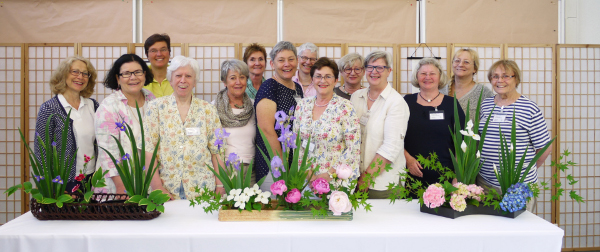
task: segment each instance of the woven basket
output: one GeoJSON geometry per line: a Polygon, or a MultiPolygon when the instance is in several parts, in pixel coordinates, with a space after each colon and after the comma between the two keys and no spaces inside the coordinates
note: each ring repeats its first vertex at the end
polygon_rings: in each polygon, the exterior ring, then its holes
{"type": "Polygon", "coordinates": [[[44,204],[38,203],[36,199],[32,198],[30,202],[30,208],[33,216],[40,220],[149,220],[158,217],[161,213],[155,210],[150,212],[146,212],[146,206],[139,206],[134,203],[123,203],[127,196],[126,194],[94,194],[90,203],[86,204],[76,203],[66,203],[60,209],[54,204],[44,204]]]}

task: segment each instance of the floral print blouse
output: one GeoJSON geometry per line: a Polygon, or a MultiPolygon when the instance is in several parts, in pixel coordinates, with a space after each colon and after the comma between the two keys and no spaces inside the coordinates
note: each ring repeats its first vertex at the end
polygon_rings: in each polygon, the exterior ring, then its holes
{"type": "MultiPolygon", "coordinates": [[[[127,99],[123,93],[119,90],[106,97],[101,103],[95,114],[95,133],[98,146],[107,150],[116,158],[120,156],[118,146],[116,142],[111,136],[115,136],[120,141],[125,152],[131,151],[131,143],[124,132],[120,131],[116,126],[115,122],[124,122],[130,125],[139,124],[137,117],[132,120],[127,103],[127,99]]],[[[114,164],[106,152],[100,148],[98,154],[96,165],[96,170],[101,167],[105,171],[109,171],[105,176],[107,186],[102,188],[95,188],[95,192],[100,193],[115,193],[116,189],[111,177],[119,176],[114,164]]],[[[142,92],[145,97],[146,103],[156,99],[154,95],[146,89],[142,89],[142,92]]],[[[141,136],[136,135],[136,142],[140,145],[141,136]]]]}
{"type": "Polygon", "coordinates": [[[219,150],[215,144],[215,129],[222,127],[215,107],[206,101],[193,97],[185,122],[182,122],[174,95],[170,95],[156,99],[150,103],[144,121],[146,152],[153,152],[159,137],[161,141],[158,152],[158,158],[160,162],[159,173],[164,187],[178,200],[182,184],[186,198],[191,199],[198,195],[195,190],[196,185],[200,188],[207,186],[209,190],[215,190],[215,177],[206,165],[213,166],[211,158],[213,154],[218,154],[219,150]]]}
{"type": "MultiPolygon", "coordinates": [[[[301,101],[296,108],[295,114],[296,118],[292,131],[299,133],[303,144],[311,135],[311,145],[315,144],[312,152],[309,150],[308,158],[315,158],[315,163],[310,167],[315,169],[316,165],[321,165],[316,175],[327,172],[331,168],[335,169],[338,164],[345,164],[349,166],[354,170],[350,180],[357,179],[359,175],[360,155],[360,127],[359,120],[353,107],[350,101],[342,98],[334,94],[326,109],[317,121],[313,120],[312,112],[317,97],[306,98],[301,101]]],[[[298,146],[300,153],[304,153],[305,145],[298,146]]],[[[299,162],[303,162],[300,157],[299,162]]]]}

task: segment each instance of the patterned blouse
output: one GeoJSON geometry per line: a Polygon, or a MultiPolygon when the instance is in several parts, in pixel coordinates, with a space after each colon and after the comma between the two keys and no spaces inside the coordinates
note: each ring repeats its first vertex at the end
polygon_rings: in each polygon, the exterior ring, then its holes
{"type": "Polygon", "coordinates": [[[150,102],[144,121],[146,152],[153,152],[158,139],[161,138],[158,154],[160,164],[159,171],[164,187],[178,200],[182,183],[186,197],[190,199],[198,195],[194,189],[197,185],[200,189],[206,186],[211,190],[215,190],[215,177],[206,165],[212,166],[211,156],[218,153],[218,148],[214,143],[216,139],[214,130],[222,127],[215,107],[203,100],[193,97],[185,122],[182,122],[174,95],[169,95],[150,102]]]}
{"type": "MultiPolygon", "coordinates": [[[[314,150],[308,154],[308,158],[315,158],[315,163],[311,164],[313,168],[320,164],[320,168],[316,175],[327,172],[331,167],[335,168],[339,164],[345,164],[351,167],[354,171],[350,179],[357,179],[359,175],[360,157],[360,127],[359,120],[353,107],[351,102],[334,94],[328,106],[318,120],[313,121],[312,113],[316,99],[316,97],[306,98],[301,101],[296,108],[295,114],[296,118],[293,128],[293,132],[298,132],[303,142],[311,136],[311,146],[314,142],[314,150]]],[[[304,153],[305,144],[300,144],[303,146],[298,146],[300,153],[304,153]]]]}
{"type": "MultiPolygon", "coordinates": [[[[116,126],[115,122],[124,122],[128,124],[133,128],[133,124],[139,124],[137,117],[131,118],[132,112],[138,113],[135,109],[131,109],[127,102],[128,101],[124,94],[120,90],[113,93],[104,99],[96,112],[94,125],[95,127],[96,137],[98,146],[107,150],[116,158],[120,156],[118,146],[112,136],[115,136],[121,144],[125,152],[131,152],[131,143],[124,132],[120,131],[116,126]]],[[[95,188],[96,193],[115,193],[116,189],[111,177],[119,176],[118,172],[113,162],[105,151],[100,149],[98,155],[96,166],[96,170],[101,167],[105,171],[109,171],[105,176],[107,186],[102,188],[95,188]]],[[[149,90],[141,89],[146,101],[145,105],[156,98],[149,90]]],[[[141,134],[135,136],[137,145],[141,145],[141,134]]],[[[142,114],[142,109],[140,106],[140,111],[142,114]]]]}

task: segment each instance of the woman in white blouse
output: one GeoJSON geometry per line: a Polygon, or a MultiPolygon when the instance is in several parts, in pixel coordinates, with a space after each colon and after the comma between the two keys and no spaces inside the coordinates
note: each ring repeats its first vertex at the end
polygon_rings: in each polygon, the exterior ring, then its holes
{"type": "Polygon", "coordinates": [[[364,179],[367,172],[371,174],[381,169],[380,175],[374,179],[375,184],[369,185],[369,198],[387,198],[391,192],[387,189],[388,183],[399,183],[399,173],[405,168],[404,147],[403,139],[406,131],[409,115],[409,109],[403,98],[386,80],[392,71],[391,63],[393,58],[389,53],[382,51],[373,51],[365,58],[364,65],[369,88],[356,91],[351,95],[351,101],[357,113],[361,127],[361,162],[359,184],[365,183],[364,179]],[[387,172],[383,169],[388,163],[393,168],[387,172]]]}

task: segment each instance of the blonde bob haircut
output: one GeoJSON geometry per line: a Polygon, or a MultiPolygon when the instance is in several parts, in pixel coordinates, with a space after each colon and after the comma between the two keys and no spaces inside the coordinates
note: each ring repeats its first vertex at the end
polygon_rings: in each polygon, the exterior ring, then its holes
{"type": "Polygon", "coordinates": [[[425,65],[432,65],[436,67],[439,71],[440,76],[439,80],[438,89],[439,90],[445,87],[449,81],[449,77],[445,74],[439,61],[434,58],[422,58],[415,67],[412,73],[412,75],[411,84],[415,87],[420,88],[418,81],[418,73],[421,67],[425,65]]]}
{"type": "Polygon", "coordinates": [[[88,79],[88,83],[84,90],[80,91],[80,96],[87,98],[91,97],[94,91],[94,88],[96,84],[97,72],[96,70],[89,60],[81,56],[77,55],[69,57],[62,61],[58,67],[53,73],[50,80],[50,87],[53,94],[62,94],[67,91],[67,86],[66,82],[67,78],[70,73],[72,64],[76,61],[80,61],[86,64],[87,70],[91,75],[88,79]]]}
{"type": "Polygon", "coordinates": [[[514,76],[516,83],[515,88],[519,87],[520,81],[521,72],[516,62],[512,60],[500,60],[496,62],[490,67],[487,77],[491,84],[492,80],[493,73],[497,68],[502,67],[505,71],[507,73],[512,72],[514,76]]]}

